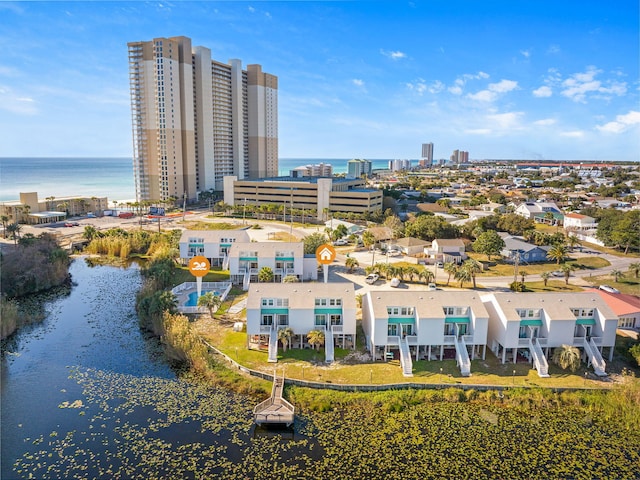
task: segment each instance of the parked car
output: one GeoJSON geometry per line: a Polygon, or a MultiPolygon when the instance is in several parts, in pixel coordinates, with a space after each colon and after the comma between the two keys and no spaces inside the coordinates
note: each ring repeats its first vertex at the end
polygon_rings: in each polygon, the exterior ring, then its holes
{"type": "Polygon", "coordinates": [[[390,286],[396,288],[400,285],[401,282],[400,281],[398,278],[392,278],[390,282],[390,286]]]}
{"type": "Polygon", "coordinates": [[[443,268],[443,263],[441,262],[437,262],[436,265],[437,268],[443,268]]]}
{"type": "Polygon", "coordinates": [[[402,252],[398,250],[394,249],[391,249],[387,251],[387,254],[392,257],[402,256],[402,252]]]}
{"type": "Polygon", "coordinates": [[[601,285],[600,284],[599,289],[605,291],[609,293],[613,293],[617,294],[621,292],[617,289],[608,285],[601,285]]]}
{"type": "Polygon", "coordinates": [[[427,287],[427,291],[433,291],[437,290],[437,287],[435,283],[429,283],[427,287]]]}
{"type": "Polygon", "coordinates": [[[64,226],[66,227],[70,227],[79,226],[79,223],[77,222],[65,222],[64,226]]]}
{"type": "Polygon", "coordinates": [[[550,274],[554,277],[563,277],[564,275],[565,274],[561,271],[554,271],[550,274]]]}
{"type": "Polygon", "coordinates": [[[336,246],[344,246],[349,244],[348,240],[342,238],[333,242],[333,245],[336,246]]]}
{"type": "Polygon", "coordinates": [[[375,283],[379,278],[379,275],[374,273],[367,275],[366,279],[365,277],[365,282],[370,285],[375,283]]]}

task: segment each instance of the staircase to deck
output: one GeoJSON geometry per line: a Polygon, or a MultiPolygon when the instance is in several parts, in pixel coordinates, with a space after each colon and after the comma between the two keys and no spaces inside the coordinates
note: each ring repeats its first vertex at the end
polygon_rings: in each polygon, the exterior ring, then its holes
{"type": "Polygon", "coordinates": [[[224,270],[228,270],[229,268],[230,259],[229,255],[225,255],[224,259],[223,257],[222,269],[224,270]]]}
{"type": "Polygon", "coordinates": [[[454,342],[456,353],[456,358],[457,364],[460,369],[462,376],[470,376],[470,371],[471,365],[469,355],[466,346],[466,344],[463,337],[454,336],[454,342]]]}
{"type": "Polygon", "coordinates": [[[249,272],[247,272],[244,274],[243,281],[243,289],[244,291],[248,291],[251,277],[249,272]]]}
{"type": "Polygon", "coordinates": [[[539,376],[545,378],[550,376],[548,373],[548,363],[540,345],[537,338],[529,338],[529,349],[533,360],[534,366],[539,376]]]}
{"type": "Polygon", "coordinates": [[[413,368],[411,356],[407,338],[400,338],[399,343],[400,359],[403,375],[403,376],[408,377],[413,377],[412,368],[413,368]]]}
{"type": "Polygon", "coordinates": [[[606,368],[606,364],[593,338],[588,341],[585,337],[583,344],[583,346],[589,362],[593,366],[595,374],[598,376],[607,376],[605,369],[606,368]]]}
{"type": "Polygon", "coordinates": [[[268,362],[274,363],[278,361],[277,359],[278,351],[278,329],[272,324],[269,335],[268,358],[268,362]]]}
{"type": "Polygon", "coordinates": [[[335,352],[333,334],[332,329],[330,325],[326,325],[324,333],[325,335],[325,340],[324,344],[325,348],[325,363],[332,363],[335,359],[335,352]]]}

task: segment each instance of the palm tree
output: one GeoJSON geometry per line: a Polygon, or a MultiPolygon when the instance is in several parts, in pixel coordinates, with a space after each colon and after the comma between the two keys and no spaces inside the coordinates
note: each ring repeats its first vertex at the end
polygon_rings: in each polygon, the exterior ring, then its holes
{"type": "Polygon", "coordinates": [[[576,347],[564,344],[562,346],[555,349],[551,360],[563,369],[569,368],[573,373],[579,368],[581,361],[581,357],[580,350],[576,347]]]}
{"type": "Polygon", "coordinates": [[[526,271],[522,270],[519,273],[521,277],[521,281],[524,285],[525,279],[525,277],[529,274],[526,271]]]}
{"type": "Polygon", "coordinates": [[[348,268],[348,272],[350,273],[354,270],[353,269],[359,266],[359,263],[357,259],[353,257],[348,257],[345,262],[345,266],[348,268]]]}
{"type": "Polygon", "coordinates": [[[218,309],[222,302],[221,297],[216,295],[212,292],[207,292],[198,298],[197,305],[199,307],[206,307],[209,311],[210,316],[213,317],[214,314],[218,309]]]}
{"type": "Polygon", "coordinates": [[[7,215],[1,215],[0,218],[3,228],[3,235],[6,240],[7,237],[7,226],[10,219],[11,218],[7,215]]]}
{"type": "Polygon", "coordinates": [[[309,343],[314,349],[319,350],[319,347],[324,344],[325,339],[324,332],[317,330],[312,330],[307,334],[307,338],[309,343]]]}
{"type": "Polygon", "coordinates": [[[287,349],[292,338],[294,334],[293,330],[289,327],[288,327],[278,330],[278,338],[282,343],[283,347],[283,351],[286,352],[287,349]]]}
{"type": "Polygon", "coordinates": [[[613,269],[610,274],[614,277],[614,282],[617,284],[620,277],[624,277],[624,273],[620,270],[616,269],[613,269]]]}
{"type": "Polygon", "coordinates": [[[458,268],[454,276],[454,277],[460,281],[460,287],[462,288],[463,285],[465,281],[468,281],[472,279],[471,269],[465,267],[465,266],[460,267],[462,268],[458,268]]]}
{"type": "Polygon", "coordinates": [[[444,271],[449,274],[448,275],[447,282],[447,286],[449,285],[450,279],[453,274],[455,278],[455,276],[458,270],[458,266],[453,262],[446,262],[443,267],[444,271]]]}
{"type": "MultiPolygon", "coordinates": [[[[55,207],[63,211],[68,215],[69,213],[68,208],[69,210],[69,203],[67,202],[62,202],[60,203],[55,207]]],[[[116,203],[118,203],[114,201],[114,205],[116,203]]]]}
{"type": "Polygon", "coordinates": [[[640,262],[634,262],[629,265],[629,271],[634,274],[635,279],[639,278],[640,274],[640,262]]]}
{"type": "Polygon", "coordinates": [[[375,236],[368,230],[363,233],[362,238],[364,246],[368,248],[373,245],[375,244],[375,236]]]}
{"type": "Polygon", "coordinates": [[[543,280],[545,288],[547,285],[548,281],[551,276],[551,273],[549,272],[542,272],[540,275],[543,280]]]}
{"type": "Polygon", "coordinates": [[[581,245],[580,241],[577,236],[572,234],[567,237],[567,242],[571,250],[572,252],[576,246],[580,246],[581,245]]]}
{"type": "Polygon", "coordinates": [[[556,244],[551,247],[547,253],[547,257],[551,259],[556,261],[557,265],[566,258],[567,250],[566,245],[562,244],[556,244]]]}
{"type": "Polygon", "coordinates": [[[575,270],[575,266],[572,264],[564,263],[560,269],[563,272],[565,280],[565,284],[567,285],[569,284],[569,280],[571,273],[571,271],[575,270]]]}
{"type": "Polygon", "coordinates": [[[474,290],[476,287],[476,274],[481,272],[482,268],[480,264],[476,260],[469,258],[464,263],[462,268],[468,270],[472,280],[474,290]]]}
{"type": "Polygon", "coordinates": [[[258,278],[259,282],[264,283],[268,283],[273,281],[274,273],[273,275],[273,270],[269,267],[264,266],[266,267],[262,267],[258,273],[258,278]]]}
{"type": "Polygon", "coordinates": [[[16,223],[11,223],[13,224],[9,224],[6,228],[6,232],[9,232],[14,240],[14,242],[17,246],[17,242],[20,236],[21,227],[20,224],[16,223]]]}
{"type": "Polygon", "coordinates": [[[419,279],[424,281],[426,285],[427,284],[432,282],[434,278],[434,273],[430,270],[426,268],[423,268],[423,269],[419,271],[418,276],[419,279]]]}

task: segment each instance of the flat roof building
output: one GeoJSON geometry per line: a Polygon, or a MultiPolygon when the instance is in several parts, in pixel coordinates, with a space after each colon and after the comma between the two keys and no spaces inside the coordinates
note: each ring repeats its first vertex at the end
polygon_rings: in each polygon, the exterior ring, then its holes
{"type": "Polygon", "coordinates": [[[382,210],[383,195],[381,190],[365,188],[365,181],[361,179],[310,177],[301,178],[279,177],[256,179],[239,179],[234,176],[226,176],[224,180],[224,202],[232,206],[237,205],[260,205],[267,204],[284,205],[289,208],[304,209],[310,212],[315,211],[318,219],[323,219],[327,213],[336,212],[371,213],[382,210]]]}

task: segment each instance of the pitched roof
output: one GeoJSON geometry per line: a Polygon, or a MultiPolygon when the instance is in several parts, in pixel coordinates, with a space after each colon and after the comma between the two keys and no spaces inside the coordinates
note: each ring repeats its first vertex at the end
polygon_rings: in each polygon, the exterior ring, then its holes
{"type": "Polygon", "coordinates": [[[464,247],[465,245],[462,239],[434,239],[433,242],[438,242],[436,243],[440,246],[449,246],[460,247],[460,246],[464,247]]]}
{"type": "Polygon", "coordinates": [[[596,292],[598,293],[614,312],[618,316],[633,314],[636,314],[640,312],[640,298],[636,296],[622,293],[616,294],[607,292],[597,289],[596,292]]]}
{"type": "Polygon", "coordinates": [[[429,245],[429,242],[417,238],[411,237],[405,237],[397,240],[393,242],[395,245],[404,246],[402,247],[418,246],[422,246],[429,245]]]}
{"type": "Polygon", "coordinates": [[[449,208],[436,203],[420,203],[416,205],[417,209],[423,212],[429,212],[433,213],[438,212],[448,212],[449,208]]]}

